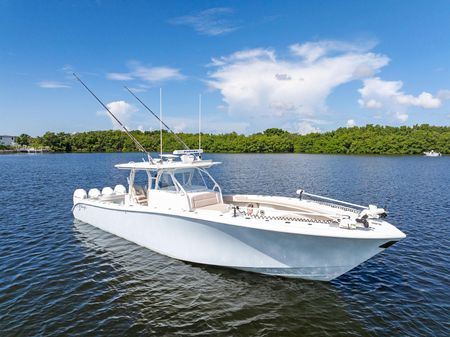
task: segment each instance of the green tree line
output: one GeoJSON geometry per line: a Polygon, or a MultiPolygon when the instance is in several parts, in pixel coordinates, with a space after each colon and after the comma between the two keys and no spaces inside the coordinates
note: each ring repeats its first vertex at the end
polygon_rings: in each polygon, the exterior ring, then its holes
{"type": "MultiPolygon", "coordinates": [[[[207,152],[260,153],[319,153],[342,154],[421,154],[425,151],[434,150],[446,154],[450,154],[450,127],[432,126],[423,124],[410,127],[404,126],[397,127],[374,125],[367,125],[362,127],[340,128],[334,131],[301,135],[274,128],[268,129],[263,132],[247,135],[238,134],[234,132],[225,134],[202,134],[202,148],[207,152]]],[[[73,134],[47,132],[42,136],[33,138],[23,133],[18,139],[18,144],[38,147],[47,147],[56,152],[127,152],[136,151],[134,144],[124,132],[116,130],[77,132],[73,134]]],[[[159,151],[159,131],[131,131],[148,151],[159,151]]],[[[170,152],[181,147],[172,134],[164,131],[163,136],[164,151],[170,152]]],[[[178,133],[179,137],[191,148],[198,148],[198,134],[178,133]]]]}

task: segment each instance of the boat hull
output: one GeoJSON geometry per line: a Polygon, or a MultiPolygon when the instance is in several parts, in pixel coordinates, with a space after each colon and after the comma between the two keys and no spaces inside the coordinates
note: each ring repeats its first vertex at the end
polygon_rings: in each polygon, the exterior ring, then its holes
{"type": "Polygon", "coordinates": [[[170,214],[155,213],[150,211],[111,209],[105,206],[80,203],[73,207],[74,218],[164,255],[181,260],[196,263],[234,268],[264,274],[315,280],[329,281],[352,269],[383,250],[380,246],[389,241],[388,239],[362,239],[329,237],[290,233],[239,226],[170,214]]]}

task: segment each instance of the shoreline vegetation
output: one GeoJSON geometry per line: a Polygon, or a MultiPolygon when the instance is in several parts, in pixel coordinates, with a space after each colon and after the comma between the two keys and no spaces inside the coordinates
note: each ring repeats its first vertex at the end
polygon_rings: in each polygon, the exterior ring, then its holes
{"type": "MultiPolygon", "coordinates": [[[[450,154],[450,126],[431,126],[427,124],[417,125],[411,127],[403,126],[397,127],[374,125],[370,124],[362,127],[340,128],[336,130],[322,133],[312,133],[305,135],[290,133],[282,129],[272,128],[247,136],[233,132],[225,134],[202,134],[202,147],[206,152],[215,153],[311,153],[334,154],[375,154],[408,155],[421,154],[425,151],[434,150],[443,154],[450,154]]],[[[106,130],[104,131],[90,131],[70,134],[47,132],[41,137],[33,137],[23,134],[16,139],[20,148],[28,147],[46,149],[52,152],[135,152],[136,148],[133,143],[124,132],[117,130],[106,130]]],[[[130,131],[149,152],[159,152],[159,131],[130,131]]],[[[164,152],[170,152],[181,148],[174,136],[167,131],[163,131],[164,152]]],[[[176,133],[189,147],[194,149],[198,147],[198,134],[184,133],[176,133]]],[[[0,146],[0,152],[11,152],[15,148],[0,146]]]]}

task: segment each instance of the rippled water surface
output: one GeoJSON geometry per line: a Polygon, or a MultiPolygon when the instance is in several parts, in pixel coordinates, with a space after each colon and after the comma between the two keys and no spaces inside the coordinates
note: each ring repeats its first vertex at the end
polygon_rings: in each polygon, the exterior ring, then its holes
{"type": "Polygon", "coordinates": [[[388,208],[390,221],[407,234],[407,238],[331,283],[286,279],[180,262],[160,255],[73,219],[71,211],[73,189],[80,187],[85,188],[109,186],[126,182],[124,173],[113,168],[115,163],[141,160],[138,154],[50,154],[46,155],[0,155],[0,336],[35,336],[88,335],[99,336],[176,335],[201,336],[205,335],[280,336],[372,335],[383,336],[406,335],[450,336],[450,158],[304,155],[208,155],[224,164],[211,170],[226,192],[272,194],[293,196],[297,188],[358,203],[374,203],[388,208]]]}

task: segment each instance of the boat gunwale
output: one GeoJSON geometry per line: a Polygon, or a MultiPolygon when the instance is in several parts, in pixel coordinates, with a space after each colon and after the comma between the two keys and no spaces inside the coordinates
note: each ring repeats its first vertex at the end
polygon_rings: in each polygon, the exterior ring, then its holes
{"type": "Polygon", "coordinates": [[[85,205],[115,211],[168,216],[166,217],[182,218],[192,220],[197,220],[210,222],[222,225],[228,225],[258,230],[275,232],[288,234],[327,237],[341,239],[383,240],[403,239],[406,235],[390,223],[382,221],[403,235],[392,235],[391,231],[384,233],[377,232],[377,234],[385,234],[376,236],[367,236],[367,234],[374,233],[374,228],[365,229],[361,228],[355,229],[348,229],[335,226],[329,226],[325,229],[318,226],[310,227],[317,224],[313,222],[309,224],[301,226],[296,226],[300,222],[293,223],[289,221],[279,220],[271,220],[272,226],[268,227],[267,226],[261,227],[261,224],[266,225],[266,221],[249,217],[233,217],[231,219],[242,220],[238,222],[224,221],[225,220],[230,220],[223,216],[222,221],[218,221],[210,217],[203,217],[208,214],[202,212],[211,212],[213,211],[205,210],[199,213],[197,210],[192,211],[182,210],[183,214],[174,214],[174,211],[179,212],[178,210],[168,209],[166,213],[161,207],[158,210],[152,209],[148,206],[134,205],[127,206],[126,210],[122,205],[106,202],[99,204],[102,200],[83,199],[74,203],[72,210],[72,214],[76,206],[81,205],[85,205]],[[304,229],[309,230],[313,229],[316,231],[312,233],[305,232],[304,229]],[[189,216],[191,214],[201,215],[201,217],[189,216]],[[329,233],[330,229],[334,233],[329,233]],[[129,208],[130,207],[135,207],[135,209],[129,208]],[[365,236],[361,235],[364,232],[365,236]],[[252,224],[257,223],[258,225],[252,224]]]}

